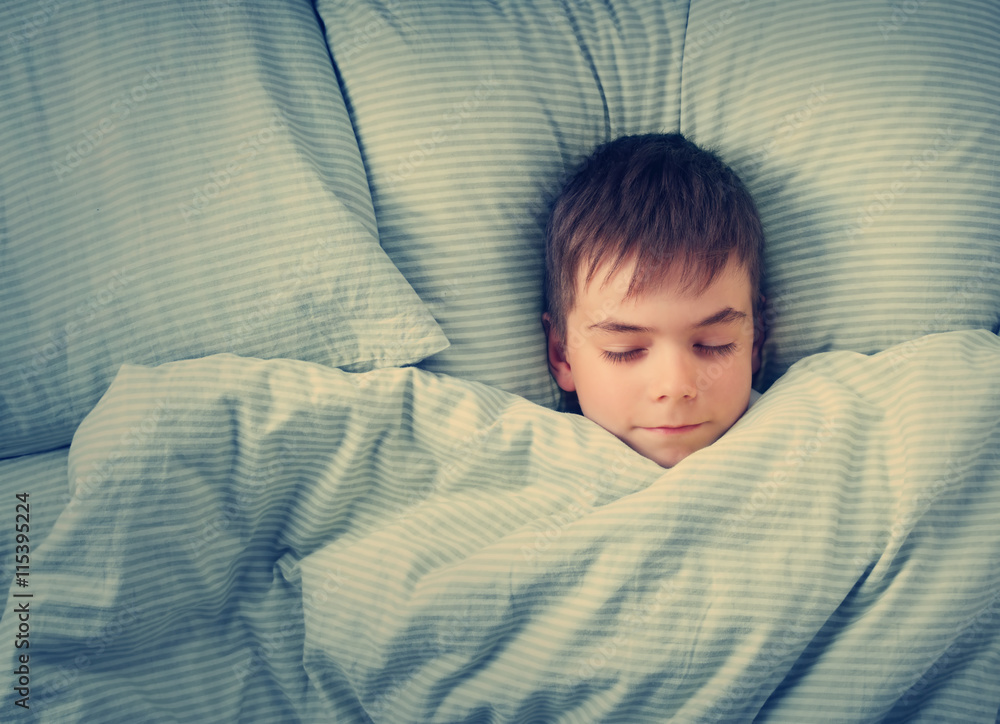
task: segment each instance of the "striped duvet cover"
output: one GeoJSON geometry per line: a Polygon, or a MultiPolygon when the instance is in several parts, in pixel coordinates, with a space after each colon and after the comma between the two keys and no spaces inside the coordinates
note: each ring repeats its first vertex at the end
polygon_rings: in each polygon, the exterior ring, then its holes
{"type": "MultiPolygon", "coordinates": [[[[67,460],[72,497],[33,557],[30,666],[38,673],[27,718],[43,722],[230,721],[528,722],[760,721],[995,721],[998,705],[1000,518],[1000,341],[990,332],[934,334],[870,357],[850,352],[821,353],[799,362],[718,442],[665,471],[584,418],[558,413],[487,386],[411,368],[349,373],[305,362],[220,356],[150,367],[126,366],[78,431],[67,460]]],[[[5,690],[17,684],[15,651],[9,646],[5,690]]],[[[0,640],[13,641],[18,621],[3,617],[0,640]]]]}

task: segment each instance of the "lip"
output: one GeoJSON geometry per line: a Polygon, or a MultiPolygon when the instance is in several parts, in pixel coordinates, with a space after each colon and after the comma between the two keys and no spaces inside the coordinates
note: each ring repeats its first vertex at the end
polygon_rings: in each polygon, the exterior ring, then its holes
{"type": "Polygon", "coordinates": [[[690,432],[700,427],[704,423],[696,423],[696,424],[676,426],[642,427],[642,429],[658,434],[667,435],[678,435],[690,432]]]}

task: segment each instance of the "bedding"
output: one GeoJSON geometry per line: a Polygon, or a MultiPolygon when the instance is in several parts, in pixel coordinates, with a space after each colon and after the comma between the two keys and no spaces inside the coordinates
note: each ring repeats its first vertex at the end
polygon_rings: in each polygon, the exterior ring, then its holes
{"type": "Polygon", "coordinates": [[[740,175],[759,203],[768,241],[764,288],[768,333],[759,385],[765,389],[798,358],[836,348],[871,353],[924,334],[960,329],[1000,329],[1000,261],[996,175],[1000,112],[995,69],[1000,66],[1000,9],[995,2],[920,2],[906,13],[896,4],[866,1],[753,3],[743,0],[565,2],[525,0],[474,3],[326,2],[317,3],[367,168],[384,248],[440,321],[453,345],[419,363],[426,369],[477,379],[554,408],[559,394],[546,372],[541,314],[542,237],[549,203],[574,167],[598,144],[626,133],[680,131],[697,143],[715,149],[740,175]]]}
{"type": "MultiPolygon", "coordinates": [[[[447,340],[423,303],[379,246],[375,218],[359,152],[323,39],[309,2],[273,2],[225,7],[182,3],[50,4],[45,24],[29,37],[18,34],[0,45],[1,143],[5,160],[0,182],[4,243],[0,300],[0,457],[66,447],[82,417],[94,406],[123,362],[151,364],[221,352],[264,357],[293,357],[356,369],[411,363],[447,346],[447,340]]],[[[6,2],[0,12],[0,27],[18,28],[27,8],[6,2]]]]}
{"type": "Polygon", "coordinates": [[[1000,329],[1000,247],[997,240],[997,145],[1000,140],[1000,106],[992,69],[1000,65],[1000,7],[995,3],[873,3],[865,1],[770,4],[713,0],[691,4],[682,85],[680,130],[721,151],[754,194],[767,228],[766,258],[769,337],[760,384],[764,388],[800,357],[828,349],[849,349],[869,353],[926,334],[957,329],[1000,329]]]}
{"type": "Polygon", "coordinates": [[[638,2],[563,3],[558,0],[514,0],[498,3],[319,2],[317,7],[337,67],[371,185],[383,248],[425,301],[452,343],[449,348],[420,362],[423,368],[485,382],[555,408],[559,392],[547,373],[540,316],[544,253],[541,243],[548,206],[574,166],[598,144],[622,133],[674,128],[677,117],[686,3],[638,2]]]}
{"type": "Polygon", "coordinates": [[[0,6],[0,487],[11,522],[0,538],[0,574],[11,583],[0,621],[4,721],[425,722],[1000,721],[999,508],[1000,222],[996,177],[1000,148],[1000,8],[993,0],[794,2],[615,0],[548,1],[108,0],[99,4],[21,0],[0,6]],[[767,232],[762,398],[720,442],[665,471],[582,418],[555,412],[560,399],[546,367],[541,320],[542,239],[548,204],[580,158],[613,135],[678,130],[730,161],[756,197],[767,232]],[[18,495],[30,502],[30,522],[16,520],[18,495]]]}
{"type": "MultiPolygon", "coordinates": [[[[305,721],[576,722],[605,721],[992,721],[996,718],[1000,596],[1000,427],[1000,339],[982,330],[934,335],[871,357],[845,351],[820,354],[797,363],[720,441],[665,471],[583,417],[554,412],[488,386],[411,368],[349,373],[306,362],[217,356],[148,368],[126,365],[75,436],[68,463],[72,499],[33,557],[31,638],[32,714],[40,721],[170,721],[305,721]]],[[[11,641],[18,623],[5,615],[0,640],[11,641]]]]}

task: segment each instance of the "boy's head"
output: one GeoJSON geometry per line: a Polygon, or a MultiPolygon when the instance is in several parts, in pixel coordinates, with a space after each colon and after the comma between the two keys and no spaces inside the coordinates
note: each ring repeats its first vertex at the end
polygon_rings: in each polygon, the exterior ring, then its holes
{"type": "Polygon", "coordinates": [[[572,177],[553,206],[548,227],[544,325],[546,329],[550,367],[560,388],[577,396],[581,411],[642,454],[667,467],[715,441],[743,414],[749,401],[751,377],[758,365],[762,334],[755,334],[762,272],[763,230],[752,197],[734,172],[713,153],[701,149],[677,133],[622,137],[598,148],[572,177]]]}

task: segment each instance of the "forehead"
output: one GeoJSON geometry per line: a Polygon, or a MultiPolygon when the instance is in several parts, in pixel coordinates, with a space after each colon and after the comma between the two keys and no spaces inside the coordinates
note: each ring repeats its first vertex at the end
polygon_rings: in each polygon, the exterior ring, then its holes
{"type": "Polygon", "coordinates": [[[578,273],[576,281],[576,307],[597,304],[605,306],[610,302],[619,304],[633,302],[650,295],[665,295],[679,299],[694,300],[702,298],[726,297],[736,299],[742,304],[744,296],[749,301],[752,296],[749,274],[744,265],[735,258],[731,258],[715,275],[709,277],[703,270],[680,264],[672,265],[664,269],[652,270],[636,269],[636,261],[627,261],[616,270],[611,263],[600,264],[594,270],[592,277],[588,282],[586,273],[578,273]]]}

